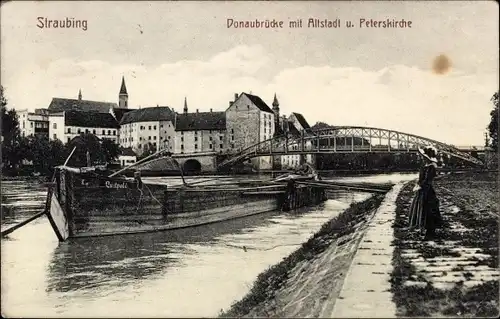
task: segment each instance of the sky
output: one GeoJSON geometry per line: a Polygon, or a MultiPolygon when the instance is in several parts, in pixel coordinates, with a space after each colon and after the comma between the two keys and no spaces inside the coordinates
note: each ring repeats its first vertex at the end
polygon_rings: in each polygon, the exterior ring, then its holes
{"type": "Polygon", "coordinates": [[[184,1],[180,2],[114,1],[40,2],[17,1],[3,4],[0,9],[1,37],[1,80],[10,108],[23,109],[47,108],[53,97],[77,98],[80,88],[84,99],[117,102],[121,79],[124,75],[129,95],[129,108],[168,105],[181,112],[186,96],[190,111],[224,111],[236,93],[246,92],[258,95],[270,105],[276,92],[282,113],[298,112],[303,114],[311,125],[318,121],[336,125],[370,126],[402,131],[456,145],[483,145],[485,129],[489,122],[492,105],[490,99],[499,86],[499,29],[498,3],[494,1],[462,2],[458,1],[436,2],[425,1],[387,2],[288,1],[262,2],[184,1]],[[247,29],[227,27],[227,20],[283,20],[283,29],[247,29]],[[390,19],[412,21],[412,28],[360,28],[359,19],[385,20],[390,19]],[[38,17],[54,20],[66,19],[87,20],[87,31],[80,28],[40,28],[38,17]],[[326,29],[306,27],[309,18],[339,20],[342,27],[326,29]],[[436,72],[432,66],[438,56],[445,56],[445,72],[436,72]],[[303,28],[288,28],[288,20],[303,19],[303,28]],[[354,28],[344,27],[347,20],[354,22],[354,28]]]}

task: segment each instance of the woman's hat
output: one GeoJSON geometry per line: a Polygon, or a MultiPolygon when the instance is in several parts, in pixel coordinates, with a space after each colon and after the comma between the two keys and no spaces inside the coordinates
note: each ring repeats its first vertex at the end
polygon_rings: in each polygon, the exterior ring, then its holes
{"type": "Polygon", "coordinates": [[[437,149],[432,146],[427,146],[423,148],[418,148],[419,153],[424,157],[431,161],[436,163],[438,162],[437,157],[437,149]]]}

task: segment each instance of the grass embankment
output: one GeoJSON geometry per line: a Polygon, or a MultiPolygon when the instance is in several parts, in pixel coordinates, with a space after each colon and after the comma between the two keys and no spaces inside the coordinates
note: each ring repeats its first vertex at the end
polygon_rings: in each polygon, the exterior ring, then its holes
{"type": "MultiPolygon", "coordinates": [[[[321,229],[299,248],[280,263],[271,267],[257,277],[256,281],[248,294],[241,300],[232,305],[228,311],[220,314],[220,317],[242,317],[251,313],[256,316],[269,315],[266,309],[269,304],[279,304],[276,300],[276,293],[281,289],[294,284],[289,282],[288,279],[292,278],[292,272],[299,263],[312,261],[333,244],[336,240],[338,245],[343,245],[343,237],[348,235],[356,231],[361,223],[368,221],[373,214],[374,210],[380,205],[385,195],[381,194],[377,194],[362,202],[350,204],[351,206],[335,218],[323,225],[321,229]]],[[[314,298],[325,300],[328,296],[328,288],[321,296],[314,296],[314,298]]],[[[334,266],[326,261],[324,267],[329,268],[334,266]]],[[[286,313],[277,316],[286,316],[286,313]]]]}
{"type": "Polygon", "coordinates": [[[436,192],[440,201],[441,211],[445,225],[442,230],[438,230],[439,240],[423,243],[420,234],[399,229],[408,226],[408,211],[413,195],[413,181],[404,187],[397,200],[395,227],[395,249],[393,258],[392,289],[399,316],[409,317],[424,316],[498,316],[499,302],[498,263],[498,194],[497,173],[464,173],[445,176],[435,182],[436,192]]]}

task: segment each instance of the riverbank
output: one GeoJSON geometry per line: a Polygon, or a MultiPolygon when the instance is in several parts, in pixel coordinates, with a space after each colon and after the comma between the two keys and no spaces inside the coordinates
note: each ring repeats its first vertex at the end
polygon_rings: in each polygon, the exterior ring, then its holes
{"type": "Polygon", "coordinates": [[[397,315],[405,317],[435,316],[447,316],[473,317],[480,316],[497,317],[499,306],[498,237],[498,173],[465,173],[447,175],[435,182],[435,187],[445,225],[438,233],[439,240],[423,242],[418,234],[402,230],[407,226],[409,205],[412,199],[414,182],[407,184],[400,193],[397,200],[396,219],[394,225],[394,243],[395,249],[393,259],[394,270],[391,276],[393,299],[397,308],[397,315]]]}
{"type": "Polygon", "coordinates": [[[340,293],[343,281],[368,222],[373,216],[385,196],[377,194],[362,202],[353,204],[346,210],[335,218],[323,225],[319,231],[298,249],[281,262],[260,274],[249,293],[241,300],[233,304],[228,310],[221,312],[220,317],[300,317],[307,316],[318,317],[324,312],[328,301],[340,293]]]}

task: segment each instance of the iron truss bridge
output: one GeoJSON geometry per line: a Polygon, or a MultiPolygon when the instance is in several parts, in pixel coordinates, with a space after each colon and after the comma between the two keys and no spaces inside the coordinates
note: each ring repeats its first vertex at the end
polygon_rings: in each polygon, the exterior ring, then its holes
{"type": "Polygon", "coordinates": [[[283,135],[274,137],[251,146],[229,157],[218,165],[220,167],[231,165],[255,157],[265,156],[303,154],[326,153],[390,153],[417,152],[419,147],[434,146],[440,153],[478,165],[484,165],[481,161],[467,153],[461,151],[454,146],[430,139],[411,134],[391,130],[368,127],[346,126],[337,126],[329,128],[301,131],[300,136],[283,135]]]}

